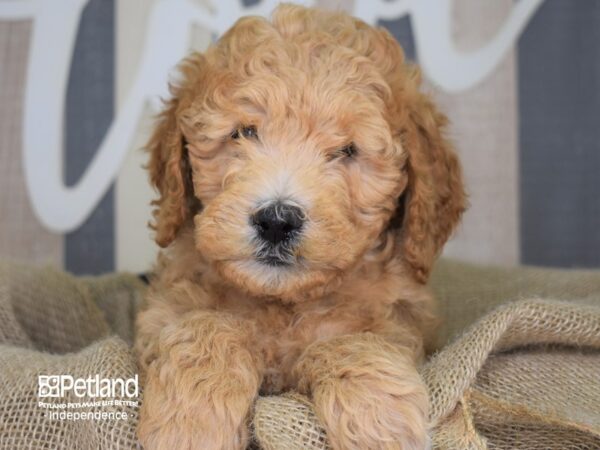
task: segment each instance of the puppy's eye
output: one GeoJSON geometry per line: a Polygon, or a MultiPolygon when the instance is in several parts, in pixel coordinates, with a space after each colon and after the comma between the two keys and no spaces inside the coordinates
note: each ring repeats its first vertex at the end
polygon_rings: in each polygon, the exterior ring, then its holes
{"type": "Polygon", "coordinates": [[[355,144],[354,143],[350,143],[350,144],[343,147],[336,152],[338,156],[340,156],[350,158],[354,157],[357,154],[358,150],[355,144]]]}
{"type": "Polygon", "coordinates": [[[235,140],[240,139],[238,138],[242,137],[250,139],[255,139],[258,137],[257,130],[255,126],[243,126],[234,130],[231,134],[231,138],[235,140]]]}

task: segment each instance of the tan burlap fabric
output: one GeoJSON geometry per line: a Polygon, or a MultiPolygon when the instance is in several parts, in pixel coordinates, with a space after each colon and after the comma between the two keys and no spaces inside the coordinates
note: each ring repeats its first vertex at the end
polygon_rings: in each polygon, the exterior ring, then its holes
{"type": "MultiPolygon", "coordinates": [[[[600,449],[600,272],[576,272],[529,269],[484,269],[465,264],[441,262],[433,275],[432,284],[440,301],[440,312],[447,320],[438,332],[438,353],[429,359],[422,372],[430,391],[433,447],[443,449],[600,449]],[[520,300],[516,303],[502,305],[511,300],[520,300]]],[[[128,420],[61,421],[49,419],[39,406],[37,374],[61,374],[129,378],[135,374],[135,363],[130,351],[134,318],[144,286],[131,275],[113,275],[96,278],[77,278],[55,270],[0,264],[0,448],[66,449],[136,448],[137,407],[116,407],[128,413],[128,420]]],[[[328,449],[326,436],[307,399],[293,393],[284,396],[260,398],[256,404],[253,425],[257,443],[265,449],[328,449]]]]}
{"type": "Polygon", "coordinates": [[[76,411],[95,412],[125,411],[128,416],[127,420],[63,420],[46,417],[50,409],[38,407],[38,401],[55,404],[66,402],[90,402],[97,399],[87,397],[77,398],[71,394],[64,398],[38,398],[38,375],[67,375],[84,378],[97,375],[101,378],[132,378],[136,373],[136,365],[130,350],[133,334],[132,322],[144,285],[132,275],[116,275],[94,278],[77,278],[52,269],[36,269],[25,266],[0,264],[0,449],[105,449],[134,448],[136,444],[135,430],[138,418],[138,408],[119,406],[90,406],[76,411]]]}

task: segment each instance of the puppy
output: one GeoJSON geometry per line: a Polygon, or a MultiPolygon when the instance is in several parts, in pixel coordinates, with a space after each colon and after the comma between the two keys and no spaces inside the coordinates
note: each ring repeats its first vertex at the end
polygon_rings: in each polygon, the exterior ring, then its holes
{"type": "Polygon", "coordinates": [[[283,4],[275,10],[271,21],[255,17],[243,18],[203,54],[194,54],[180,65],[182,79],[160,117],[149,144],[151,181],[159,192],[153,222],[157,243],[166,249],[159,258],[143,312],[138,316],[136,349],[146,386],[138,436],[146,449],[244,449],[249,443],[249,413],[258,394],[296,390],[310,397],[334,449],[423,449],[427,442],[428,393],[416,372],[427,334],[435,327],[431,295],[425,285],[433,263],[465,209],[465,198],[458,159],[441,132],[447,120],[419,90],[419,71],[405,63],[401,48],[389,33],[345,15],[283,4]]]}

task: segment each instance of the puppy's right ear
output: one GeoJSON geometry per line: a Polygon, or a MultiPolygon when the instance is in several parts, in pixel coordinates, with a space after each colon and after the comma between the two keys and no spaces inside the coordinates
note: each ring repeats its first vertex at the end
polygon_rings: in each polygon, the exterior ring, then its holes
{"type": "Polygon", "coordinates": [[[150,155],[148,166],[151,184],[158,190],[160,197],[151,203],[154,207],[153,214],[154,221],[148,225],[156,232],[155,240],[159,246],[166,247],[174,240],[180,228],[200,207],[199,201],[195,198],[193,190],[192,173],[187,154],[186,143],[179,120],[182,111],[191,100],[190,91],[201,70],[203,59],[202,55],[194,55],[179,67],[183,80],[180,87],[171,86],[172,98],[166,102],[164,110],[159,114],[154,130],[146,147],[150,155]]]}

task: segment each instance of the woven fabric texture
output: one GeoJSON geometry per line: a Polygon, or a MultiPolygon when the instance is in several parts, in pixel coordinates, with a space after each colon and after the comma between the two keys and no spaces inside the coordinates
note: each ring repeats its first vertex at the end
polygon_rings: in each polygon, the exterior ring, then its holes
{"type": "MultiPolygon", "coordinates": [[[[420,370],[431,394],[431,434],[434,449],[600,449],[600,273],[591,271],[479,268],[472,265],[441,261],[431,279],[445,322],[438,332],[437,351],[420,370]]],[[[79,278],[54,270],[0,263],[0,448],[59,449],[136,448],[137,407],[117,407],[128,413],[128,420],[68,421],[50,420],[38,406],[37,374],[68,374],[73,376],[132,377],[137,370],[130,348],[133,337],[133,320],[145,287],[134,276],[122,274],[79,278]]],[[[269,449],[328,449],[326,434],[312,410],[310,400],[292,392],[283,396],[261,397],[256,402],[252,424],[255,438],[254,447],[269,449]]]]}
{"type": "Polygon", "coordinates": [[[50,418],[48,414],[52,409],[39,407],[38,402],[55,404],[71,402],[92,402],[99,399],[87,397],[78,398],[71,392],[64,398],[39,398],[38,393],[38,375],[70,375],[76,378],[86,378],[97,375],[101,378],[132,378],[138,370],[131,352],[133,318],[142,296],[143,284],[134,276],[122,274],[91,278],[78,278],[51,268],[43,269],[3,263],[0,267],[0,449],[106,449],[135,448],[138,408],[130,406],[92,406],[76,410],[80,412],[126,412],[128,420],[65,420],[50,418]]]}

